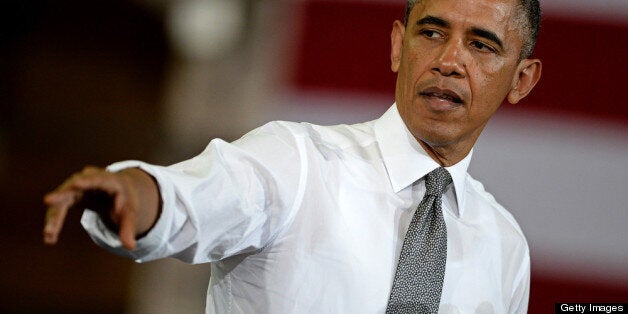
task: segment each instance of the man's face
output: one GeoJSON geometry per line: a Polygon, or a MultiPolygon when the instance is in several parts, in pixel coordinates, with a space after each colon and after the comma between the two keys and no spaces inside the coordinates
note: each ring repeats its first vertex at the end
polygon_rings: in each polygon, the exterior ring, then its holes
{"type": "MultiPolygon", "coordinates": [[[[391,35],[392,47],[391,58],[393,71],[398,72],[395,97],[400,114],[409,130],[424,146],[447,153],[455,150],[466,156],[490,118],[506,97],[514,103],[524,97],[529,90],[521,96],[516,87],[527,88],[519,83],[529,60],[518,62],[523,40],[517,6],[518,0],[422,0],[414,6],[405,28],[401,22],[396,21],[391,35]]],[[[537,69],[540,76],[540,61],[537,69]]]]}

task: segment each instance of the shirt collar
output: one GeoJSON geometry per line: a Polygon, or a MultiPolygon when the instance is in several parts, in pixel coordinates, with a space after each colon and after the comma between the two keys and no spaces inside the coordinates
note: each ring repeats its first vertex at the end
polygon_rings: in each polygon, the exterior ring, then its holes
{"type": "MultiPolygon", "coordinates": [[[[384,163],[387,170],[390,182],[393,189],[396,193],[423,177],[430,172],[441,166],[431,158],[414,137],[407,128],[400,116],[395,102],[392,107],[387,110],[382,117],[375,121],[374,127],[375,135],[379,145],[384,163]]],[[[459,213],[463,214],[466,190],[465,185],[466,175],[473,151],[471,151],[465,158],[456,164],[446,168],[452,176],[459,213]]]]}

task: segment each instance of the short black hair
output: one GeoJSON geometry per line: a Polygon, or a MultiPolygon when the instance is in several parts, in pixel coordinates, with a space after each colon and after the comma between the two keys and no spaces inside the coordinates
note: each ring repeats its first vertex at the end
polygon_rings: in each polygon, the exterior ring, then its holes
{"type": "MultiPolygon", "coordinates": [[[[539,0],[519,0],[520,4],[519,5],[522,12],[525,16],[524,22],[526,22],[523,26],[524,34],[525,38],[520,55],[520,60],[528,58],[532,55],[537,40],[541,22],[542,12],[540,7],[539,0]]],[[[407,24],[410,13],[415,5],[422,0],[408,0],[407,3],[404,23],[407,24]]]]}

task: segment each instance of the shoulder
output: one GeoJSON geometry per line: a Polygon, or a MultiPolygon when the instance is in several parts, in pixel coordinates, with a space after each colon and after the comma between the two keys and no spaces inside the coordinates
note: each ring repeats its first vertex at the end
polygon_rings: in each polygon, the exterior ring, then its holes
{"type": "Polygon", "coordinates": [[[499,228],[500,235],[504,240],[508,240],[511,244],[521,248],[526,252],[528,252],[528,245],[524,234],[520,226],[514,217],[505,207],[498,203],[494,196],[486,190],[483,184],[479,181],[467,174],[467,200],[476,204],[470,204],[468,205],[481,207],[483,211],[487,211],[493,219],[496,227],[499,228]]]}
{"type": "Polygon", "coordinates": [[[372,144],[376,140],[371,122],[348,125],[343,124],[326,126],[302,122],[274,121],[266,124],[248,133],[238,140],[233,143],[237,145],[248,146],[255,146],[272,144],[281,146],[285,145],[296,148],[305,143],[306,144],[317,149],[330,150],[349,150],[372,144]]]}
{"type": "Polygon", "coordinates": [[[368,145],[372,143],[375,138],[372,123],[362,123],[358,124],[348,125],[343,124],[339,125],[325,126],[306,124],[308,135],[314,143],[327,146],[332,146],[340,148],[345,148],[368,145]]]}

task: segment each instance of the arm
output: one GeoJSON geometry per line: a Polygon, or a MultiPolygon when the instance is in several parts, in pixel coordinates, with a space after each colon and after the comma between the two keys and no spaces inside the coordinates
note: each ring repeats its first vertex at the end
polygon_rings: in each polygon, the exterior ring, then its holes
{"type": "Polygon", "coordinates": [[[104,219],[110,221],[118,227],[118,234],[125,249],[132,250],[136,247],[136,236],[147,233],[156,222],[160,209],[160,198],[157,185],[153,178],[145,172],[136,168],[131,168],[115,173],[108,172],[103,169],[88,167],[80,172],[73,175],[56,189],[43,198],[47,208],[43,233],[44,243],[52,245],[56,243],[68,211],[79,204],[94,201],[89,199],[84,199],[85,195],[94,190],[105,192],[113,198],[113,206],[105,212],[99,212],[104,219]]]}
{"type": "Polygon", "coordinates": [[[271,123],[251,132],[233,143],[227,143],[218,139],[213,140],[201,154],[191,159],[166,167],[130,160],[112,164],[105,171],[91,168],[75,175],[44,199],[49,208],[47,225],[44,229],[44,242],[55,244],[67,211],[74,207],[91,209],[83,214],[81,223],[95,243],[115,254],[130,258],[138,262],[143,262],[171,256],[187,263],[211,262],[264,247],[288,224],[296,209],[298,190],[302,190],[305,171],[303,145],[297,143],[297,138],[290,129],[301,126],[296,124],[271,123]],[[110,211],[109,217],[96,207],[82,205],[88,203],[81,199],[85,193],[90,194],[95,189],[113,197],[114,209],[110,211]],[[144,224],[139,221],[125,225],[120,213],[126,213],[128,208],[128,217],[149,218],[144,224]],[[82,176],[89,178],[93,175],[97,178],[86,181],[98,181],[92,184],[82,183],[82,176]],[[150,192],[138,191],[138,187],[145,186],[150,192]],[[153,194],[150,201],[143,200],[148,194],[153,194]],[[150,204],[147,210],[135,207],[150,204]],[[136,171],[140,178],[127,171],[136,171]],[[125,184],[130,181],[144,184],[125,184]],[[129,232],[129,226],[136,228],[129,232]],[[128,185],[132,188],[119,188],[128,185]],[[124,206],[125,201],[131,205],[124,206]],[[113,222],[108,224],[108,218],[113,222]]]}
{"type": "Polygon", "coordinates": [[[530,287],[530,263],[529,252],[526,251],[525,258],[522,264],[516,283],[511,300],[510,308],[509,313],[518,314],[524,314],[528,312],[528,307],[530,287]]]}

